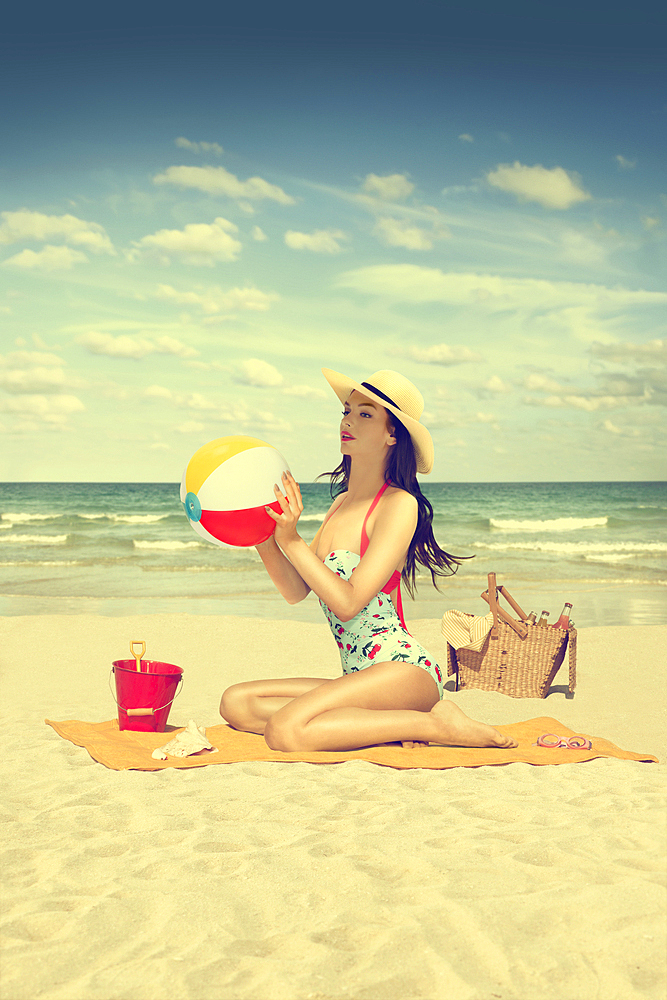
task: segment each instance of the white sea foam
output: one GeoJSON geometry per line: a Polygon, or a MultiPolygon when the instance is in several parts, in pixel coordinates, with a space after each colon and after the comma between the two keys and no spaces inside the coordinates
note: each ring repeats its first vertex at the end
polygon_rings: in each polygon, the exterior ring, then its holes
{"type": "Polygon", "coordinates": [[[299,521],[311,521],[322,522],[326,516],[323,512],[323,514],[308,514],[310,515],[302,514],[300,517],[299,521]]]}
{"type": "Polygon", "coordinates": [[[165,519],[171,515],[168,514],[124,515],[109,513],[80,513],[76,515],[82,519],[92,521],[105,519],[115,523],[134,524],[153,524],[165,519]]]}
{"type": "Polygon", "coordinates": [[[577,555],[585,557],[596,554],[626,554],[663,553],[667,552],[667,542],[648,542],[644,543],[624,542],[591,542],[587,541],[571,542],[555,542],[538,540],[532,541],[523,541],[486,543],[479,541],[472,544],[474,548],[492,551],[519,551],[551,553],[558,555],[577,555]]]}
{"type": "Polygon", "coordinates": [[[0,542],[4,543],[23,544],[52,545],[64,544],[67,540],[67,534],[50,536],[46,535],[21,535],[18,534],[14,535],[0,536],[0,542]]]}
{"type": "Polygon", "coordinates": [[[491,518],[489,522],[491,527],[498,530],[509,532],[555,532],[572,531],[589,528],[602,527],[606,526],[609,518],[604,517],[585,518],[567,517],[543,520],[516,520],[491,518]]]}
{"type": "Polygon", "coordinates": [[[617,564],[634,558],[636,554],[630,553],[598,553],[596,554],[589,554],[585,556],[586,561],[609,564],[617,564]]]}
{"type": "Polygon", "coordinates": [[[52,567],[75,566],[81,564],[76,560],[16,560],[14,561],[10,560],[1,562],[3,567],[52,567]]]}
{"type": "Polygon", "coordinates": [[[133,546],[138,549],[149,550],[174,551],[201,547],[201,543],[194,541],[184,542],[167,540],[161,541],[133,540],[133,546]]]}
{"type": "Polygon", "coordinates": [[[133,524],[153,524],[165,519],[171,515],[169,514],[143,515],[122,515],[110,514],[106,515],[109,520],[120,523],[133,524]]]}
{"type": "MultiPolygon", "coordinates": [[[[55,519],[62,515],[21,513],[14,513],[8,512],[0,515],[0,520],[9,522],[8,526],[15,524],[27,523],[33,521],[41,521],[55,519]]],[[[6,525],[2,525],[4,528],[6,525]]]]}

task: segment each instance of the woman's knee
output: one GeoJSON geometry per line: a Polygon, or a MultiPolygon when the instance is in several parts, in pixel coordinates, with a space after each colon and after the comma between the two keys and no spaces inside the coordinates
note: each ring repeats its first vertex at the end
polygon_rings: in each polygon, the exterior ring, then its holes
{"type": "Polygon", "coordinates": [[[278,712],[267,721],[264,732],[264,737],[266,742],[270,749],[283,752],[291,752],[304,749],[300,744],[297,730],[294,725],[284,718],[280,718],[280,712],[278,712]]]}
{"type": "Polygon", "coordinates": [[[222,696],[220,706],[220,714],[228,723],[236,728],[243,728],[243,723],[247,721],[250,715],[249,706],[249,694],[244,690],[244,684],[234,684],[225,690],[222,696]]]}

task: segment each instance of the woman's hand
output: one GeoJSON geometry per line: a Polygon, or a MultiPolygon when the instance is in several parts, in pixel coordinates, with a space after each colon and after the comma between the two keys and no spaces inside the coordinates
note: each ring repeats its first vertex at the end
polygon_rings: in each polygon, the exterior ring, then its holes
{"type": "Polygon", "coordinates": [[[282,476],[282,491],[278,485],[274,485],[274,491],[282,509],[282,514],[277,514],[269,507],[264,508],[276,523],[274,534],[275,539],[282,549],[290,542],[299,537],[296,528],[303,509],[303,504],[299,486],[291,473],[286,471],[282,476]]]}

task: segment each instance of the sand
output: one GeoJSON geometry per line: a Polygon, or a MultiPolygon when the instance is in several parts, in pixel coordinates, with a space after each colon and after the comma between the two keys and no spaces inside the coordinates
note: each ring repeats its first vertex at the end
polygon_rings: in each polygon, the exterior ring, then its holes
{"type": "MultiPolygon", "coordinates": [[[[337,676],[339,660],[325,624],[179,615],[121,618],[76,615],[1,618],[3,788],[2,1000],[418,1000],[663,1000],[665,993],[664,800],[666,748],[664,667],[667,627],[610,627],[579,630],[578,691],[569,699],[565,667],[547,700],[517,700],[481,691],[447,692],[471,715],[498,724],[550,714],[576,730],[607,738],[625,749],[656,754],[661,764],[605,759],[556,767],[510,766],[400,771],[357,761],[334,765],[247,763],[150,773],[109,771],[44,725],[44,718],[101,721],[116,714],[107,682],[111,660],[126,657],[130,639],[146,639],[149,656],[182,665],[185,689],[173,708],[170,723],[216,724],[220,692],[229,683],[257,676],[337,676]]],[[[445,663],[438,620],[411,622],[413,633],[445,663]]]]}

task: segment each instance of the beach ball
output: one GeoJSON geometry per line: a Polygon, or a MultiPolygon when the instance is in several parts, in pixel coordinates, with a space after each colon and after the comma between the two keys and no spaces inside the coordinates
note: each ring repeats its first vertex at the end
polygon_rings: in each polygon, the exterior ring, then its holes
{"type": "Polygon", "coordinates": [[[268,506],[280,514],[281,508],[273,489],[274,484],[281,485],[282,472],[290,470],[283,456],[274,448],[262,440],[246,436],[230,436],[216,439],[201,447],[191,458],[184,472],[181,485],[181,500],[190,523],[195,532],[208,541],[221,546],[250,547],[268,539],[275,529],[275,523],[264,508],[268,506]]]}

